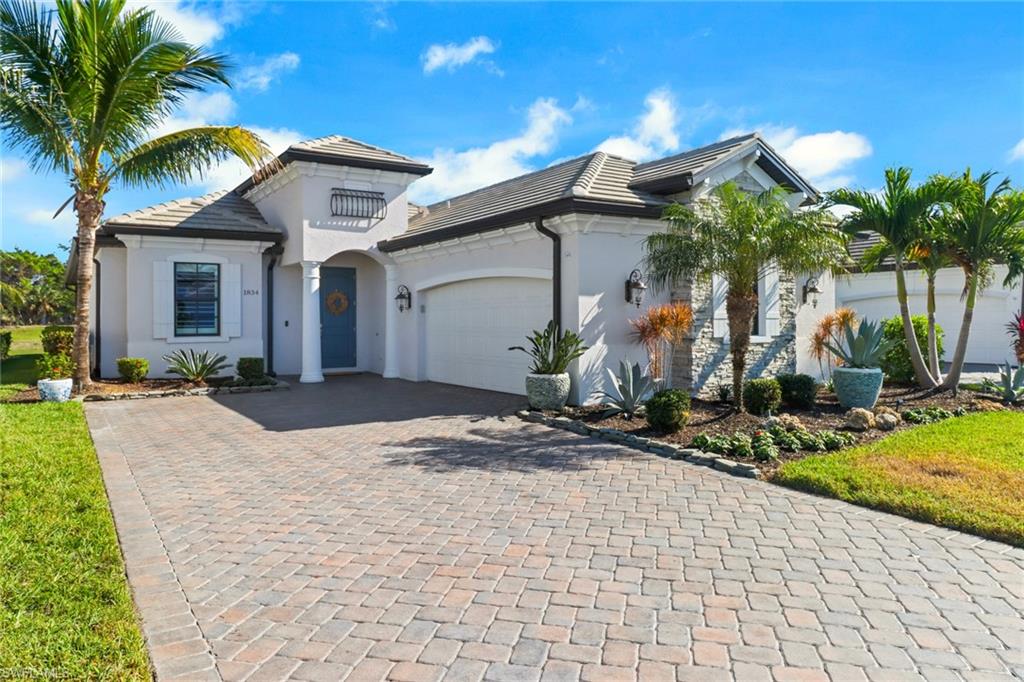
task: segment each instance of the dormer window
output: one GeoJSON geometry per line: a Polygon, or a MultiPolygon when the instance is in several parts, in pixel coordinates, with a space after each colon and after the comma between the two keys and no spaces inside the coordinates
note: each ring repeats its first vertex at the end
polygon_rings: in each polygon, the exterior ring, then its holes
{"type": "Polygon", "coordinates": [[[333,188],[330,201],[331,217],[349,217],[382,220],[387,216],[387,204],[383,193],[374,191],[339,188],[333,188]]]}

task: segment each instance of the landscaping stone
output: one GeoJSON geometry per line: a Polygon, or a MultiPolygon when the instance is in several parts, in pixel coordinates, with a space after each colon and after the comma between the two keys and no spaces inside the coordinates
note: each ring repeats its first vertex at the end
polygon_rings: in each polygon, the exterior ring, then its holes
{"type": "Polygon", "coordinates": [[[874,428],[875,424],[875,415],[870,411],[863,408],[853,408],[847,412],[844,427],[850,430],[861,432],[874,428]]]}
{"type": "Polygon", "coordinates": [[[879,429],[885,431],[892,431],[898,426],[901,420],[899,416],[887,413],[877,414],[875,418],[875,426],[879,429]]]}

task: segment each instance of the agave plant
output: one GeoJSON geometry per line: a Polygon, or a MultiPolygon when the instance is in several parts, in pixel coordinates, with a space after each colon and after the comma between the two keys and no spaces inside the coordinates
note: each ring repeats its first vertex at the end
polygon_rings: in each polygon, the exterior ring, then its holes
{"type": "Polygon", "coordinates": [[[1024,401],[1024,365],[1020,366],[1014,370],[1007,361],[1004,366],[999,368],[999,383],[995,382],[988,378],[984,379],[983,390],[997,396],[1007,405],[1012,405],[1024,401]]]}
{"type": "Polygon", "coordinates": [[[213,355],[208,350],[198,351],[191,349],[180,349],[162,357],[169,363],[167,373],[180,375],[187,381],[201,385],[205,384],[207,379],[214,376],[224,369],[230,366],[225,355],[213,355]]]}
{"type": "Polygon", "coordinates": [[[570,329],[559,335],[558,325],[552,320],[543,331],[535,331],[527,338],[531,345],[530,349],[520,346],[512,346],[508,350],[519,350],[528,354],[533,360],[530,373],[544,375],[561,374],[567,371],[569,363],[583,355],[588,348],[583,342],[582,338],[570,329]]]}
{"type": "Polygon", "coordinates": [[[607,370],[617,394],[603,392],[599,394],[609,402],[609,408],[604,412],[604,417],[621,414],[628,420],[637,414],[654,385],[650,376],[644,373],[639,363],[635,363],[631,365],[621,360],[618,376],[609,369],[607,370]]]}
{"type": "Polygon", "coordinates": [[[843,339],[833,334],[831,343],[825,344],[829,351],[839,359],[846,368],[879,368],[881,359],[891,346],[892,342],[884,338],[884,327],[877,323],[866,320],[862,320],[855,334],[851,324],[842,325],[843,339]]]}

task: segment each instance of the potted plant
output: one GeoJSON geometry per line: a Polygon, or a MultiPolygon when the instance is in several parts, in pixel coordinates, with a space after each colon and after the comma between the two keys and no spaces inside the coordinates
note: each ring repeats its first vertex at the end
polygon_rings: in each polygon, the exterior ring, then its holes
{"type": "Polygon", "coordinates": [[[64,402],[70,399],[73,386],[72,376],[74,371],[74,364],[69,355],[62,353],[46,353],[37,361],[36,366],[38,379],[37,384],[40,400],[51,402],[64,402]]]}
{"type": "Polygon", "coordinates": [[[561,410],[567,402],[571,383],[567,370],[569,363],[581,356],[588,348],[576,333],[568,330],[560,334],[556,323],[552,320],[543,331],[535,331],[527,337],[531,347],[513,346],[508,350],[519,350],[528,354],[533,360],[529,374],[526,378],[526,390],[529,403],[532,408],[546,410],[561,410]]]}
{"type": "Polygon", "coordinates": [[[832,336],[831,342],[826,344],[828,350],[840,360],[842,364],[833,370],[832,378],[836,395],[841,406],[846,409],[857,408],[872,409],[877,401],[883,384],[883,373],[880,367],[881,358],[891,348],[892,342],[884,337],[884,326],[867,320],[862,320],[856,333],[849,322],[842,326],[842,340],[836,335],[832,336]]]}

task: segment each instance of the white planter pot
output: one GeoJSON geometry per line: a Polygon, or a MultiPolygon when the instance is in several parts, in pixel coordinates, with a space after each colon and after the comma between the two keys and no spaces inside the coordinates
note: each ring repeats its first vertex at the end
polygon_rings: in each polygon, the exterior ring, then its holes
{"type": "Polygon", "coordinates": [[[560,410],[564,408],[568,399],[571,381],[568,373],[547,375],[531,374],[526,376],[526,392],[530,406],[535,409],[546,410],[560,410]]]}
{"type": "Polygon", "coordinates": [[[65,402],[70,400],[73,386],[73,380],[69,378],[67,379],[41,379],[37,381],[37,386],[41,400],[49,402],[65,402]]]}

